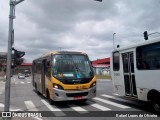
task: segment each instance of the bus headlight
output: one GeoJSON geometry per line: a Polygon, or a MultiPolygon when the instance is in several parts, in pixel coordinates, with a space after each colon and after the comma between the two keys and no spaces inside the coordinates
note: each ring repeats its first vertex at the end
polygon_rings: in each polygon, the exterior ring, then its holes
{"type": "Polygon", "coordinates": [[[60,85],[53,83],[53,88],[59,89],[63,90],[63,87],[60,85]]]}
{"type": "Polygon", "coordinates": [[[96,86],[96,82],[93,82],[90,87],[90,88],[96,86]]]}

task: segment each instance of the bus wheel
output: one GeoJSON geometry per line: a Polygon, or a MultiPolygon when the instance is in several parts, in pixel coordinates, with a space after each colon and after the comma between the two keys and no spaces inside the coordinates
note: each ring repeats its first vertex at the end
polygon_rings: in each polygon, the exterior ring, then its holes
{"type": "Polygon", "coordinates": [[[159,99],[157,95],[157,98],[154,97],[151,101],[152,106],[156,112],[160,113],[160,97],[159,99]]]}
{"type": "Polygon", "coordinates": [[[53,101],[50,97],[49,91],[47,89],[47,98],[50,104],[53,105],[53,101]]]}

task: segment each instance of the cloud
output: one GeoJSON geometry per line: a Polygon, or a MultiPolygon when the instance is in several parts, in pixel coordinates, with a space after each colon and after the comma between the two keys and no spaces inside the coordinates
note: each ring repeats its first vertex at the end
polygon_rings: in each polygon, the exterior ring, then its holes
{"type": "MultiPolygon", "coordinates": [[[[18,49],[26,52],[25,59],[29,62],[38,57],[46,52],[51,51],[63,50],[78,51],[86,52],[89,56],[91,60],[103,58],[110,57],[110,54],[113,49],[113,33],[115,33],[115,45],[120,44],[121,47],[137,42],[144,41],[143,37],[143,33],[146,29],[150,33],[160,31],[160,26],[159,22],[160,16],[158,12],[156,12],[160,10],[160,0],[143,0],[139,1],[131,0],[103,0],[103,2],[97,2],[93,0],[68,0],[67,2],[64,0],[47,0],[49,1],[41,0],[26,0],[16,6],[16,19],[14,19],[15,40],[14,47],[18,49]]],[[[9,1],[0,0],[0,9],[1,7],[0,16],[0,43],[0,52],[7,51],[8,39],[8,27],[9,19],[8,21],[9,9],[9,1]]]]}

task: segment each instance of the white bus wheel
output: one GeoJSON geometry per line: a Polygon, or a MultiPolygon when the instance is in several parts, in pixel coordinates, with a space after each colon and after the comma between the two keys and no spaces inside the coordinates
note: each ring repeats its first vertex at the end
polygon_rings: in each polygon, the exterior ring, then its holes
{"type": "MultiPolygon", "coordinates": [[[[156,112],[160,113],[160,99],[158,98],[153,98],[151,101],[152,106],[156,112]]],[[[157,95],[157,97],[158,97],[158,96],[157,95]]]]}

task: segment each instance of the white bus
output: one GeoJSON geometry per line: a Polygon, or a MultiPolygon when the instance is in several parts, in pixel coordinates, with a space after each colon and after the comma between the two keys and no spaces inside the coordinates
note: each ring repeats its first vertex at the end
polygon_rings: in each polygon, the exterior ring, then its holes
{"type": "Polygon", "coordinates": [[[124,96],[134,98],[139,100],[151,102],[152,105],[155,111],[160,112],[160,39],[155,39],[153,40],[148,40],[141,43],[137,43],[133,45],[127,47],[121,48],[117,48],[112,52],[111,59],[111,73],[113,84],[113,91],[121,96],[124,96]]]}

